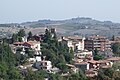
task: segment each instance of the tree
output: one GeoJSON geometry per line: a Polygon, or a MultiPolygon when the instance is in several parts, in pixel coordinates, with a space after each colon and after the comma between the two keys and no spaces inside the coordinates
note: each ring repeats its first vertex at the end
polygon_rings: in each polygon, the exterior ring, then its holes
{"type": "Polygon", "coordinates": [[[80,78],[80,77],[78,73],[74,74],[72,74],[69,78],[69,80],[83,80],[81,79],[80,78]]]}
{"type": "Polygon", "coordinates": [[[99,51],[98,52],[97,48],[93,51],[93,55],[97,55],[99,51]]]}
{"type": "Polygon", "coordinates": [[[100,60],[104,59],[104,56],[99,54],[99,52],[96,48],[93,52],[93,57],[94,55],[93,59],[96,60],[100,60]]]}
{"type": "Polygon", "coordinates": [[[120,56],[120,43],[114,43],[112,46],[112,50],[114,54],[120,56]]]}
{"type": "Polygon", "coordinates": [[[2,62],[0,65],[0,79],[5,79],[7,76],[7,72],[8,68],[6,64],[4,63],[6,62],[2,62]]]}
{"type": "Polygon", "coordinates": [[[43,56],[46,56],[46,59],[51,61],[53,64],[53,66],[57,66],[58,63],[72,63],[72,60],[74,56],[74,54],[73,50],[69,50],[69,49],[66,42],[62,41],[60,43],[57,39],[57,36],[55,32],[54,31],[55,36],[52,37],[51,34],[51,32],[47,29],[46,29],[44,37],[45,35],[45,37],[41,45],[42,48],[41,51],[43,54],[43,56]]]}
{"type": "Polygon", "coordinates": [[[28,75],[26,75],[24,80],[44,80],[44,77],[40,75],[36,72],[34,72],[30,69],[28,69],[27,74],[28,75]]]}
{"type": "Polygon", "coordinates": [[[18,41],[20,42],[24,41],[22,39],[22,37],[18,37],[18,41]]]}
{"type": "Polygon", "coordinates": [[[98,76],[96,77],[97,79],[95,80],[119,80],[120,78],[119,74],[120,76],[120,71],[113,70],[115,69],[113,68],[110,68],[106,69],[100,69],[98,72],[98,76]]]}
{"type": "Polygon", "coordinates": [[[49,80],[63,80],[63,77],[58,74],[49,74],[49,80]]]}
{"type": "Polygon", "coordinates": [[[16,57],[17,65],[24,64],[26,62],[27,58],[25,55],[18,53],[17,52],[16,57]]]}
{"type": "Polygon", "coordinates": [[[113,34],[112,39],[112,41],[115,41],[115,36],[113,34]]]}
{"type": "Polygon", "coordinates": [[[23,80],[23,78],[21,74],[20,75],[20,71],[19,71],[15,68],[10,68],[7,73],[9,76],[9,80],[17,80],[15,79],[23,80]]]}
{"type": "Polygon", "coordinates": [[[20,29],[18,33],[19,38],[20,37],[24,37],[26,35],[24,29],[20,29]]]}
{"type": "Polygon", "coordinates": [[[51,40],[52,36],[49,30],[47,28],[45,31],[45,36],[44,34],[45,38],[44,36],[44,42],[47,42],[51,40]]]}
{"type": "Polygon", "coordinates": [[[17,63],[15,54],[12,53],[11,49],[7,43],[3,43],[1,44],[0,45],[0,60],[1,58],[0,63],[0,79],[7,80],[22,80],[23,78],[20,73],[21,72],[14,67],[16,67],[16,63],[17,63]]]}
{"type": "Polygon", "coordinates": [[[28,37],[32,38],[32,33],[31,30],[28,34],[28,37]]]}
{"type": "Polygon", "coordinates": [[[113,73],[113,77],[111,77],[115,80],[120,80],[120,71],[116,71],[113,73]]]}
{"type": "Polygon", "coordinates": [[[92,58],[94,58],[94,60],[100,60],[104,59],[104,56],[100,55],[96,55],[92,58]]]}
{"type": "Polygon", "coordinates": [[[34,57],[34,53],[35,51],[31,49],[26,49],[25,52],[28,56],[28,58],[33,58],[34,57]]]}
{"type": "Polygon", "coordinates": [[[57,66],[60,70],[62,70],[63,73],[68,71],[68,66],[64,63],[58,63],[57,66]]]}
{"type": "Polygon", "coordinates": [[[11,66],[16,64],[16,57],[14,53],[13,55],[13,53],[9,45],[10,44],[5,43],[1,43],[3,44],[0,44],[0,57],[1,61],[6,61],[4,62],[8,65],[12,65],[10,66],[13,67],[11,66]]]}
{"type": "Polygon", "coordinates": [[[79,75],[80,79],[78,80],[87,80],[87,78],[82,70],[80,69],[78,73],[79,73],[79,75]]]}
{"type": "Polygon", "coordinates": [[[14,33],[12,36],[12,43],[17,42],[18,41],[18,37],[17,34],[14,33]]]}
{"type": "Polygon", "coordinates": [[[32,36],[33,37],[31,30],[28,34],[28,39],[27,37],[28,40],[32,40],[32,36]]]}
{"type": "Polygon", "coordinates": [[[95,80],[110,80],[110,78],[104,74],[104,71],[100,69],[98,72],[98,75],[95,80]]]}

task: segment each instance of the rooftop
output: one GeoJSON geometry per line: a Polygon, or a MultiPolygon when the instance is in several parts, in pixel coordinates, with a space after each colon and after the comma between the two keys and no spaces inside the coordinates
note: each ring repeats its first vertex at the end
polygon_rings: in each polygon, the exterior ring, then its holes
{"type": "Polygon", "coordinates": [[[120,60],[120,57],[111,57],[113,58],[109,58],[106,60],[111,61],[116,61],[120,60]]]}
{"type": "Polygon", "coordinates": [[[20,45],[24,44],[24,42],[15,42],[14,45],[20,45]]]}
{"type": "Polygon", "coordinates": [[[94,64],[106,63],[111,62],[107,60],[100,60],[98,61],[92,60],[87,62],[94,64]]]}
{"type": "Polygon", "coordinates": [[[87,62],[94,64],[95,64],[99,61],[91,60],[87,62]]]}
{"type": "Polygon", "coordinates": [[[66,41],[71,40],[80,41],[78,40],[82,41],[84,38],[85,40],[85,37],[79,36],[66,36],[61,38],[66,41]]]}
{"type": "Polygon", "coordinates": [[[100,60],[96,63],[100,63],[98,64],[103,63],[107,63],[111,61],[105,60],[100,60]]]}
{"type": "Polygon", "coordinates": [[[95,35],[96,36],[91,36],[88,38],[96,39],[97,38],[101,38],[105,39],[107,37],[103,36],[95,35]]]}
{"type": "Polygon", "coordinates": [[[15,42],[14,45],[19,45],[28,44],[33,46],[35,44],[41,43],[40,42],[34,41],[30,41],[28,42],[15,42]]]}
{"type": "Polygon", "coordinates": [[[80,65],[88,64],[88,62],[79,62],[74,64],[77,65],[82,64],[80,65]]]}
{"type": "Polygon", "coordinates": [[[30,41],[28,42],[23,43],[25,44],[29,44],[33,46],[35,44],[37,44],[41,42],[34,41],[30,41]]]}

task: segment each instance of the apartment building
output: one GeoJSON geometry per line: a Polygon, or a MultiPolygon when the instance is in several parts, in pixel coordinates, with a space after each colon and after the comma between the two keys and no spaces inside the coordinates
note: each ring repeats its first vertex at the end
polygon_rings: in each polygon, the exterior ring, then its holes
{"type": "Polygon", "coordinates": [[[84,50],[82,51],[76,51],[78,52],[74,54],[75,58],[78,58],[80,61],[86,61],[93,60],[93,56],[92,51],[84,50]],[[81,59],[82,60],[80,60],[80,59],[81,59]]]}
{"type": "Polygon", "coordinates": [[[40,61],[35,63],[35,67],[38,69],[47,70],[51,70],[52,69],[52,65],[51,61],[43,60],[44,61],[40,61]]]}
{"type": "Polygon", "coordinates": [[[96,49],[101,51],[110,50],[111,50],[111,44],[109,40],[105,37],[104,36],[94,35],[96,36],[91,36],[87,38],[86,37],[85,44],[85,49],[86,49],[91,51],[96,49]]]}
{"type": "Polygon", "coordinates": [[[81,51],[84,50],[84,42],[85,38],[84,37],[76,36],[70,36],[66,37],[63,37],[62,39],[67,42],[68,47],[73,49],[74,51],[81,50],[81,51]]]}
{"type": "Polygon", "coordinates": [[[16,42],[12,45],[14,45],[13,51],[15,54],[18,49],[19,49],[23,50],[21,51],[23,55],[24,53],[25,55],[25,51],[26,49],[30,49],[34,50],[35,54],[39,55],[40,54],[42,53],[40,52],[41,50],[40,42],[34,41],[29,41],[27,42],[16,42]]]}

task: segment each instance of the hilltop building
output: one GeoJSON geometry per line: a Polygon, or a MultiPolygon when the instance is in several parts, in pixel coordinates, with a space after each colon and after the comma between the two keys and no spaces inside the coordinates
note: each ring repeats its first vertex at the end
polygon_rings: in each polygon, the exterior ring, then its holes
{"type": "Polygon", "coordinates": [[[40,51],[41,49],[40,42],[34,41],[30,41],[26,42],[15,42],[13,45],[15,46],[12,48],[14,53],[17,53],[15,52],[19,49],[21,49],[21,53],[24,54],[25,54],[25,50],[28,49],[32,49],[35,53],[36,54],[38,55],[42,53],[40,51]]]}
{"type": "Polygon", "coordinates": [[[76,36],[69,36],[67,37],[62,37],[62,40],[67,42],[68,47],[73,49],[73,51],[77,51],[80,50],[80,51],[84,50],[84,42],[85,38],[84,37],[76,36]]]}

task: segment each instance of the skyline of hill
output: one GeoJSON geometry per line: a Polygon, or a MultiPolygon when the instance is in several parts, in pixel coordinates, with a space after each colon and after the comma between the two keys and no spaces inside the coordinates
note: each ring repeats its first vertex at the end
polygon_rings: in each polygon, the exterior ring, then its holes
{"type": "MultiPolygon", "coordinates": [[[[49,20],[41,20],[30,22],[17,23],[5,24],[0,24],[0,27],[8,27],[23,28],[32,28],[31,30],[35,29],[36,28],[43,28],[43,29],[47,27],[50,28],[55,28],[57,29],[57,33],[63,35],[78,35],[87,36],[97,34],[107,36],[114,36],[112,35],[119,36],[120,34],[120,23],[115,23],[111,21],[101,21],[90,18],[81,17],[77,17],[77,18],[68,19],[64,20],[53,20],[47,19],[49,20]]],[[[36,32],[35,30],[34,32],[36,32]]]]}

